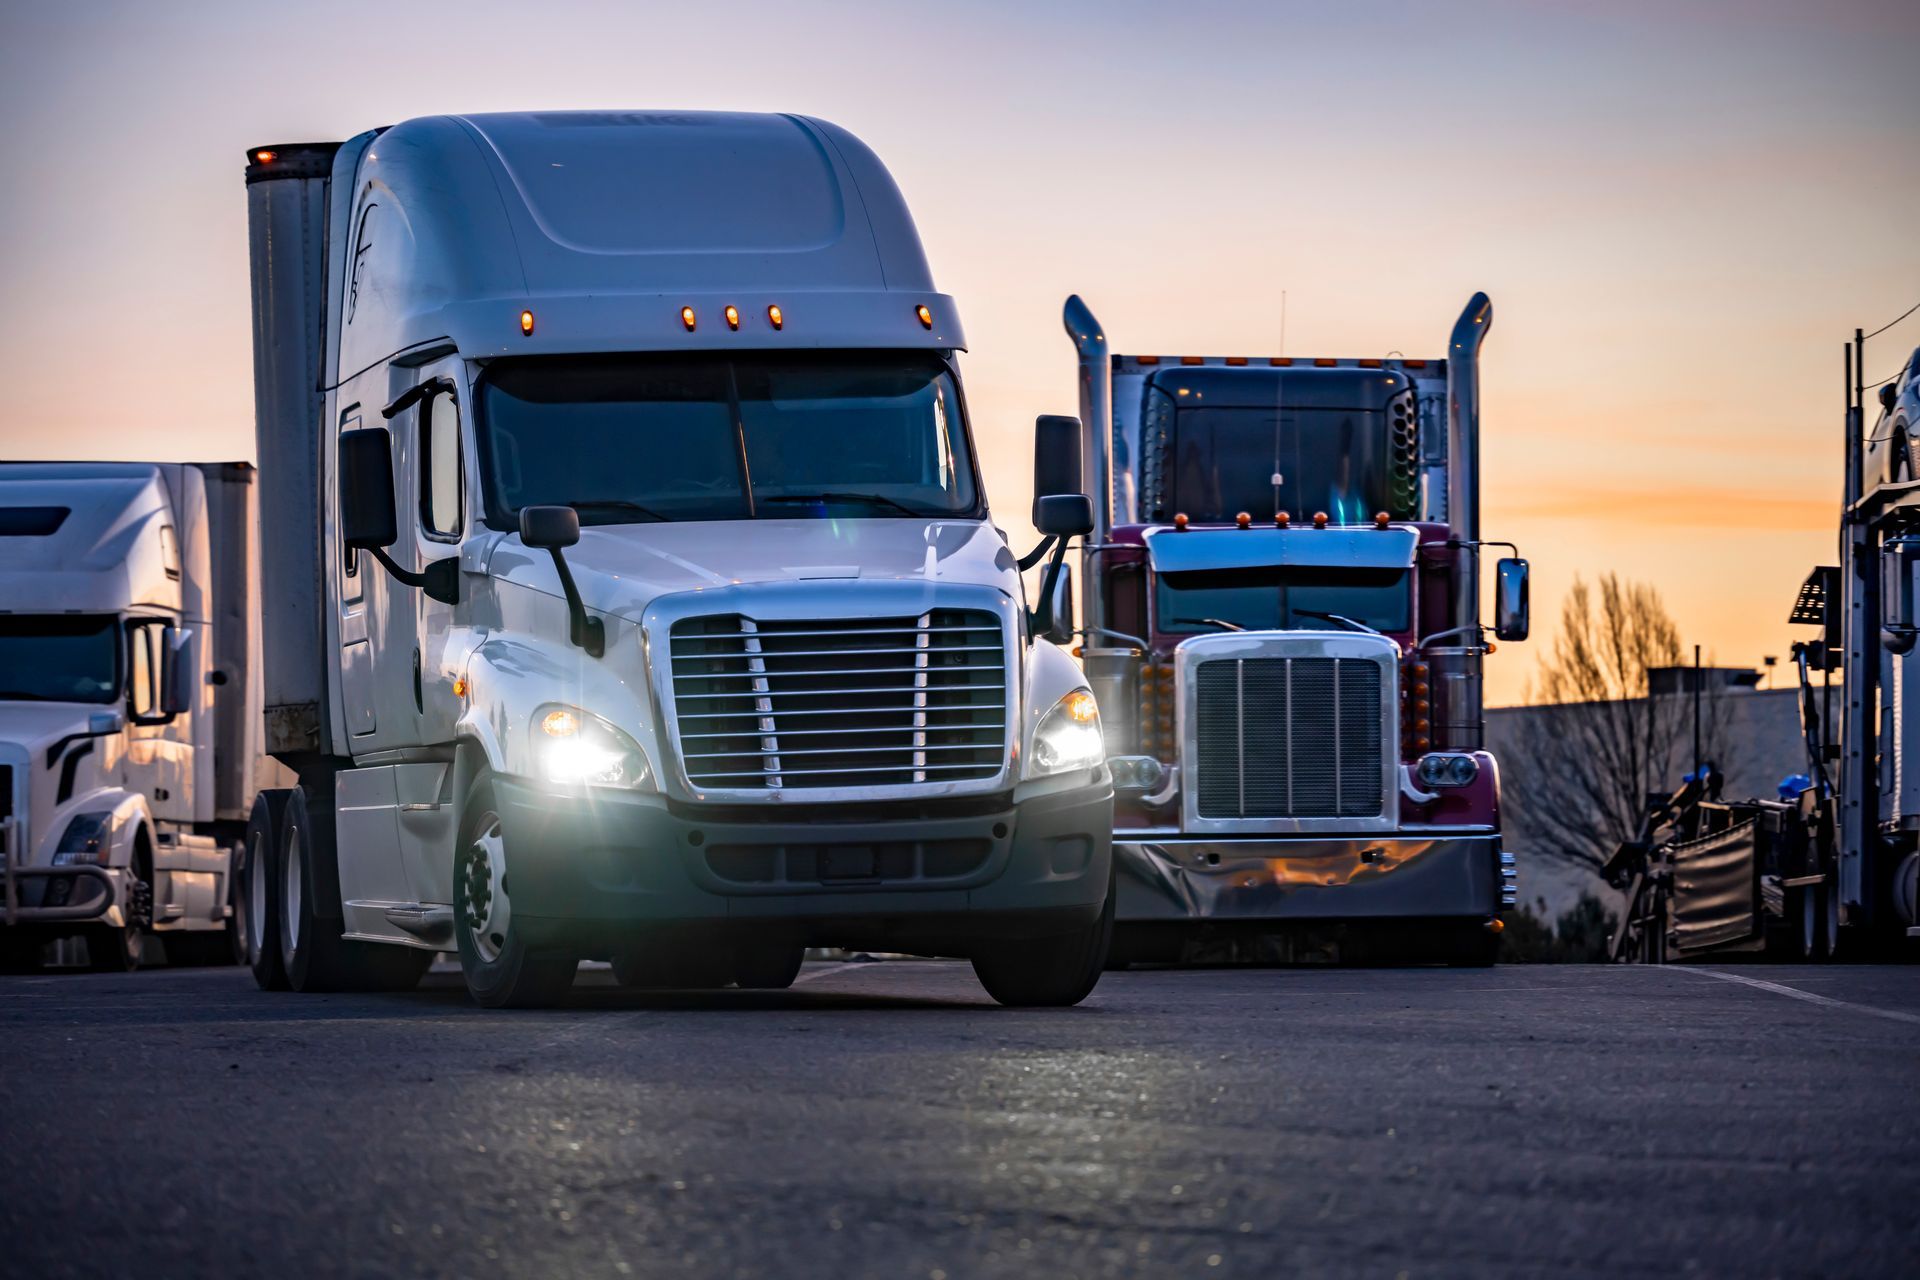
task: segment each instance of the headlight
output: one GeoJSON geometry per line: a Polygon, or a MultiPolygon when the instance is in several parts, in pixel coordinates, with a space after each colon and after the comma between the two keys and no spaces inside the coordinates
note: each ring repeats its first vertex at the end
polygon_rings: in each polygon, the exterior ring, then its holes
{"type": "Polygon", "coordinates": [[[1067,694],[1042,717],[1034,733],[1026,771],[1028,778],[1038,778],[1097,766],[1104,758],[1104,747],[1097,705],[1091,692],[1081,689],[1067,694]]]}
{"type": "Polygon", "coordinates": [[[636,789],[651,785],[651,770],[643,751],[627,734],[603,719],[570,706],[547,705],[535,713],[531,734],[534,760],[541,779],[560,786],[589,785],[636,789]]]}
{"type": "Polygon", "coordinates": [[[1479,772],[1479,764],[1473,756],[1465,754],[1429,753],[1421,758],[1416,767],[1416,777],[1421,786],[1427,789],[1456,788],[1466,787],[1475,781],[1479,772]]]}
{"type": "Polygon", "coordinates": [[[61,866],[105,863],[110,855],[108,846],[112,817],[110,810],[78,814],[69,821],[57,846],[52,865],[61,866]]]}

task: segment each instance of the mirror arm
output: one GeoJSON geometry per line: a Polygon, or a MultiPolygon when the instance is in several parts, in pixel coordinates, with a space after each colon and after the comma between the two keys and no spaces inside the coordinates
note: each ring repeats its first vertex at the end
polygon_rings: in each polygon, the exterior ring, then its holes
{"type": "Polygon", "coordinates": [[[1034,549],[1025,556],[1018,559],[1017,564],[1019,571],[1024,572],[1029,570],[1041,561],[1052,547],[1055,541],[1055,535],[1046,535],[1034,549]]]}
{"type": "Polygon", "coordinates": [[[450,378],[442,376],[429,379],[410,388],[382,410],[383,419],[390,420],[413,405],[434,395],[454,392],[455,386],[450,378]]]}
{"type": "Polygon", "coordinates": [[[446,557],[432,561],[424,571],[416,572],[404,569],[382,548],[369,546],[360,548],[375,558],[395,580],[404,585],[420,589],[430,598],[442,603],[455,604],[459,603],[458,557],[446,557]]]}
{"type": "Polygon", "coordinates": [[[574,579],[560,548],[550,546],[549,550],[562,586],[568,608],[570,625],[569,636],[571,642],[596,658],[603,656],[605,649],[605,630],[603,620],[588,615],[574,579]]]}
{"type": "MultiPolygon", "coordinates": [[[[1029,635],[1044,635],[1051,630],[1055,621],[1053,617],[1053,597],[1070,538],[1061,537],[1056,540],[1050,535],[1047,541],[1053,542],[1052,555],[1044,572],[1040,588],[1040,607],[1029,611],[1029,635]]],[[[1047,545],[1043,541],[1042,548],[1034,553],[1033,559],[1037,560],[1047,545]]]]}

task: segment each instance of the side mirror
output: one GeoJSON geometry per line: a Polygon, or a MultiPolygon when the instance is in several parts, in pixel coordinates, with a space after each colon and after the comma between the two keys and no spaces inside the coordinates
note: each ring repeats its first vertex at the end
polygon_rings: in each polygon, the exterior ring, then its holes
{"type": "Polygon", "coordinates": [[[1529,564],[1524,558],[1501,558],[1496,565],[1495,636],[1502,641],[1524,641],[1530,631],[1529,564]]]}
{"type": "Polygon", "coordinates": [[[1891,410],[1896,402],[1898,393],[1896,386],[1890,383],[1881,387],[1879,391],[1879,400],[1883,409],[1891,410]]]}
{"type": "Polygon", "coordinates": [[[1046,617],[1045,638],[1061,645],[1071,644],[1074,636],[1075,607],[1071,564],[1063,563],[1050,584],[1050,592],[1045,602],[1046,617]]]}
{"type": "Polygon", "coordinates": [[[196,671],[196,631],[191,628],[177,628],[169,626],[162,631],[160,710],[169,717],[190,712],[193,708],[193,698],[199,683],[194,679],[196,671]]]}
{"type": "Polygon", "coordinates": [[[1086,494],[1072,493],[1058,493],[1035,498],[1034,523],[1040,534],[1065,538],[1086,535],[1093,530],[1093,512],[1091,499],[1086,494]]]}
{"type": "Polygon", "coordinates": [[[1911,651],[1920,635],[1920,617],[1916,617],[1916,593],[1920,588],[1915,577],[1920,574],[1920,535],[1888,537],[1882,548],[1881,612],[1882,616],[1882,643],[1894,655],[1903,655],[1911,651]]]}
{"type": "Polygon", "coordinates": [[[382,426],[343,431],[339,439],[339,479],[340,513],[344,542],[351,548],[378,550],[392,546],[398,538],[394,480],[390,433],[382,426]]]}
{"type": "Polygon", "coordinates": [[[525,506],[520,513],[520,531],[523,544],[530,548],[541,549],[555,549],[576,545],[581,533],[577,509],[563,505],[525,506]]]}
{"type": "Polygon", "coordinates": [[[531,549],[549,550],[568,607],[570,641],[594,657],[603,656],[605,648],[605,628],[603,619],[588,614],[562,550],[577,543],[581,534],[577,509],[562,505],[523,506],[520,513],[520,531],[523,544],[531,549]]]}
{"type": "Polygon", "coordinates": [[[1034,464],[1034,525],[1046,532],[1041,520],[1041,503],[1052,495],[1085,495],[1082,447],[1082,427],[1078,418],[1062,415],[1043,415],[1036,418],[1034,464]]]}

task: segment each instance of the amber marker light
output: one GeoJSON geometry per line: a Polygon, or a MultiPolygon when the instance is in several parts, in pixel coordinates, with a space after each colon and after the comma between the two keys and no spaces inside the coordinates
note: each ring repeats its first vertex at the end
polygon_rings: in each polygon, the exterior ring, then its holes
{"type": "Polygon", "coordinates": [[[273,163],[278,157],[276,151],[269,149],[255,151],[254,158],[256,162],[263,165],[273,163]]]}
{"type": "Polygon", "coordinates": [[[1084,689],[1069,695],[1064,704],[1067,716],[1080,725],[1095,723],[1098,718],[1097,704],[1093,695],[1084,689]]]}
{"type": "Polygon", "coordinates": [[[923,328],[931,330],[933,321],[930,310],[925,304],[916,306],[915,313],[923,328]]]}
{"type": "Polygon", "coordinates": [[[724,314],[729,330],[737,330],[739,326],[739,313],[736,307],[732,305],[725,306],[724,314]]]}
{"type": "Polygon", "coordinates": [[[519,315],[519,326],[523,336],[531,336],[534,330],[535,319],[532,311],[523,309],[519,315]]]}
{"type": "Polygon", "coordinates": [[[1315,512],[1312,518],[1314,529],[1325,529],[1328,524],[1328,515],[1324,512],[1315,512]]]}
{"type": "Polygon", "coordinates": [[[683,306],[680,314],[682,322],[686,330],[690,332],[696,328],[696,319],[694,309],[690,306],[683,306]]]}
{"type": "Polygon", "coordinates": [[[1251,524],[1251,514],[1243,511],[1236,514],[1235,519],[1237,527],[1241,529],[1249,529],[1251,524]]]}
{"type": "Polygon", "coordinates": [[[1274,523],[1276,528],[1285,529],[1289,527],[1290,523],[1290,513],[1285,510],[1275,511],[1274,518],[1274,523]]]}
{"type": "Polygon", "coordinates": [[[767,312],[769,321],[775,330],[780,330],[783,326],[783,313],[779,305],[769,305],[767,312]]]}
{"type": "Polygon", "coordinates": [[[570,711],[562,709],[549,710],[542,719],[541,729],[547,736],[559,738],[568,738],[576,736],[580,730],[580,722],[578,716],[570,711]]]}
{"type": "Polygon", "coordinates": [[[458,698],[463,698],[467,695],[468,685],[464,677],[458,677],[453,681],[452,688],[453,694],[458,698]]]}
{"type": "Polygon", "coordinates": [[[1173,524],[1176,531],[1183,532],[1187,530],[1189,522],[1188,516],[1183,513],[1176,513],[1173,519],[1173,524]]]}
{"type": "Polygon", "coordinates": [[[1374,515],[1373,519],[1376,528],[1382,530],[1388,529],[1390,525],[1390,518],[1387,512],[1379,512],[1374,515]]]}

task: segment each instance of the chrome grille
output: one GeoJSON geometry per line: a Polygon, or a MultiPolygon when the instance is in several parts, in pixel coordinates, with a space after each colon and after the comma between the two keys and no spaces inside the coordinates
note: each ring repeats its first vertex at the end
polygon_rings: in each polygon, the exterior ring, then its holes
{"type": "Polygon", "coordinates": [[[699,787],[726,789],[866,787],[991,779],[1003,770],[1006,751],[1007,663],[1000,620],[989,611],[944,609],[904,618],[757,620],[736,613],[681,619],[670,628],[671,670],[682,763],[689,781],[699,787]]]}
{"type": "Polygon", "coordinates": [[[1384,814],[1386,760],[1382,729],[1382,665],[1376,660],[1325,657],[1210,659],[1193,670],[1198,814],[1204,818],[1378,818],[1384,814]]]}

